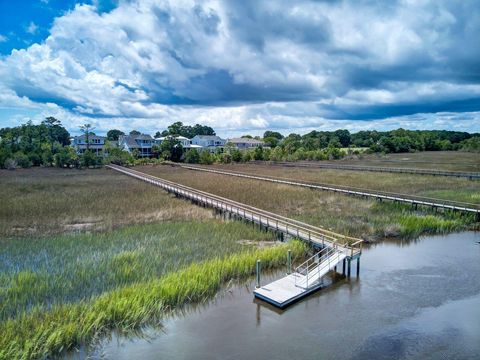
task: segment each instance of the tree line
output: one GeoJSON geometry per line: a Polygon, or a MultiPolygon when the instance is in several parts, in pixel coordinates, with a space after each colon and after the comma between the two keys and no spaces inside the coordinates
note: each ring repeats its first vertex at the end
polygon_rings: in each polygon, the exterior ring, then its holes
{"type": "MultiPolygon", "coordinates": [[[[480,134],[445,130],[410,130],[400,129],[382,132],[373,130],[352,133],[344,129],[333,131],[312,131],[304,135],[294,133],[284,136],[280,132],[268,130],[263,135],[253,137],[264,141],[265,146],[247,150],[238,150],[231,144],[227,143],[225,147],[213,153],[191,149],[183,149],[181,143],[174,136],[183,136],[191,139],[196,135],[215,135],[214,128],[198,124],[193,126],[185,125],[181,122],[175,122],[162,132],[158,131],[154,137],[166,137],[165,141],[152,147],[153,157],[161,161],[165,160],[207,164],[215,162],[247,162],[253,160],[278,161],[317,160],[339,159],[349,154],[372,153],[393,153],[423,151],[454,150],[480,152],[480,134]]],[[[152,160],[140,159],[136,153],[131,154],[115,145],[121,135],[126,133],[116,129],[109,130],[103,156],[99,156],[88,150],[78,155],[70,144],[70,134],[60,121],[52,117],[48,117],[36,126],[31,121],[16,127],[0,128],[0,168],[9,168],[39,166],[80,167],[100,165],[104,163],[129,164],[141,163],[152,160]]],[[[85,124],[80,129],[87,139],[95,134],[91,125],[85,124]]],[[[134,135],[141,133],[133,129],[129,134],[134,135]]],[[[242,137],[254,138],[247,134],[242,137]]]]}

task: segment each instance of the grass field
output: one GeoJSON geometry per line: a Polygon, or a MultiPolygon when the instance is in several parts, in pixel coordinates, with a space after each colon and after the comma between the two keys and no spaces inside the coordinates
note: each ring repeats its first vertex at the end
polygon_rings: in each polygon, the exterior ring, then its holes
{"type": "Polygon", "coordinates": [[[344,195],[264,182],[209,173],[199,172],[168,166],[154,166],[137,167],[136,169],[209,192],[267,210],[304,221],[313,225],[321,226],[343,234],[375,240],[385,237],[393,237],[397,236],[412,237],[425,233],[445,232],[464,229],[473,225],[473,216],[450,213],[435,213],[428,209],[413,210],[410,206],[405,205],[379,202],[375,200],[363,199],[344,195]]]}
{"type": "Polygon", "coordinates": [[[0,359],[21,359],[42,358],[94,340],[111,329],[130,330],[159,320],[165,313],[186,303],[201,301],[211,297],[226,281],[252,275],[256,258],[265,259],[264,268],[285,266],[287,248],[292,248],[296,256],[303,257],[307,248],[298,242],[276,247],[273,235],[241,222],[225,221],[215,217],[214,213],[174,197],[157,188],[110,170],[100,169],[80,171],[79,170],[35,169],[0,173],[0,303],[0,359]]]}

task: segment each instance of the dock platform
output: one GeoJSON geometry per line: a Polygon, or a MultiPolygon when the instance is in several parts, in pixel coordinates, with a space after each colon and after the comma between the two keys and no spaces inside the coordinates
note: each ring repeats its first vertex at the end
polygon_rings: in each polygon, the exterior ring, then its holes
{"type": "Polygon", "coordinates": [[[262,287],[255,289],[254,292],[255,297],[283,309],[284,308],[318,290],[322,287],[322,282],[318,282],[317,284],[313,285],[308,288],[304,288],[296,286],[295,283],[300,280],[295,278],[303,276],[297,273],[293,273],[262,287]]]}

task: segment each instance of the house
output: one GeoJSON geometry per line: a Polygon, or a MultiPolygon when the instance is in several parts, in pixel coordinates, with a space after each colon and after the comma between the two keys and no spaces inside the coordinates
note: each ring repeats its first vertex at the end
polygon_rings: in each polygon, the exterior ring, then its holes
{"type": "Polygon", "coordinates": [[[94,152],[97,156],[103,154],[105,145],[107,141],[107,137],[90,134],[88,137],[88,145],[87,142],[87,138],[85,134],[80,136],[76,136],[71,139],[71,145],[75,150],[77,154],[82,154],[88,149],[94,152]]]}
{"type": "Polygon", "coordinates": [[[207,149],[211,152],[213,152],[218,148],[222,149],[222,151],[226,143],[226,140],[222,139],[218,136],[214,135],[197,135],[191,139],[191,144],[201,146],[202,148],[207,149]]]}
{"type": "Polygon", "coordinates": [[[193,149],[191,148],[201,149],[202,147],[196,144],[192,144],[191,140],[185,137],[181,136],[176,136],[168,135],[170,136],[155,138],[155,143],[160,144],[164,141],[168,139],[169,140],[173,140],[177,141],[181,144],[184,149],[193,149]]]}
{"type": "Polygon", "coordinates": [[[131,153],[138,152],[139,157],[150,157],[153,155],[152,150],[152,146],[156,144],[156,142],[150,135],[146,134],[141,134],[137,135],[119,135],[119,146],[127,151],[131,153]]]}
{"type": "Polygon", "coordinates": [[[260,140],[248,138],[233,138],[228,140],[228,144],[229,143],[233,144],[236,148],[240,150],[246,149],[257,148],[255,147],[265,146],[264,142],[260,140]]]}

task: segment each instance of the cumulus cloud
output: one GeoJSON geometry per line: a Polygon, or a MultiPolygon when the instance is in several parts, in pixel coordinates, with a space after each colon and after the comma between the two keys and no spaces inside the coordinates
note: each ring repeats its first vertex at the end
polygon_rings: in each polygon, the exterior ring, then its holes
{"type": "Polygon", "coordinates": [[[109,124],[114,120],[119,127],[134,125],[159,129],[173,121],[201,122],[229,131],[267,128],[304,129],[335,126],[356,129],[394,121],[406,123],[405,117],[410,116],[411,126],[431,124],[453,128],[455,117],[430,116],[414,114],[468,113],[472,129],[479,129],[480,91],[480,48],[477,44],[480,33],[480,11],[475,0],[456,3],[441,1],[399,1],[384,3],[364,1],[324,2],[303,0],[290,4],[282,2],[190,0],[178,1],[131,0],[120,2],[118,7],[107,13],[99,13],[96,6],[78,5],[70,12],[56,19],[45,42],[19,50],[0,61],[0,83],[8,93],[38,104],[56,104],[66,118],[109,124]]]}

